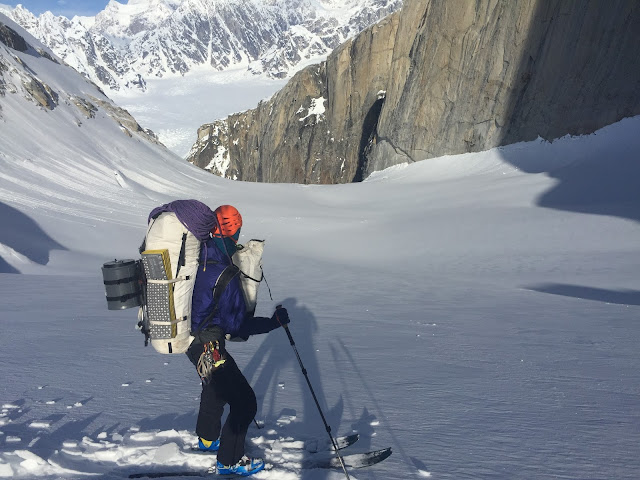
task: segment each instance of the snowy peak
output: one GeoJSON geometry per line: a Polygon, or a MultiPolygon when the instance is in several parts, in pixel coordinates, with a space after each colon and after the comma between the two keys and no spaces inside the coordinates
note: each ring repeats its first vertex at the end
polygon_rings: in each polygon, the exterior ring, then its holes
{"type": "Polygon", "coordinates": [[[71,20],[46,13],[37,17],[21,6],[7,12],[9,16],[48,46],[63,60],[81,73],[108,90],[146,89],[145,78],[186,74],[195,68],[204,67],[219,71],[234,67],[244,67],[254,74],[278,78],[287,77],[304,65],[320,60],[341,43],[399,8],[403,0],[349,0],[342,2],[335,0],[248,0],[241,2],[226,0],[131,0],[126,4],[111,0],[104,10],[94,17],[75,17],[71,20]]]}
{"type": "Polygon", "coordinates": [[[114,0],[111,0],[102,12],[95,16],[94,29],[100,31],[104,34],[119,38],[126,39],[135,35],[140,32],[152,30],[155,26],[165,21],[175,10],[179,3],[175,1],[161,0],[133,0],[126,4],[122,4],[114,0]]]}

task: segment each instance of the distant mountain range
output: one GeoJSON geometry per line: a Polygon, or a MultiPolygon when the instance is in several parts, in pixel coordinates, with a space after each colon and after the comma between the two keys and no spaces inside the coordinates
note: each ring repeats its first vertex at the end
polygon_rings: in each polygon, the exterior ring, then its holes
{"type": "Polygon", "coordinates": [[[207,68],[219,71],[231,68],[246,68],[254,74],[283,79],[303,66],[321,59],[343,42],[401,7],[403,0],[245,0],[241,2],[229,0],[130,0],[125,5],[111,0],[104,10],[93,17],[76,17],[70,19],[47,12],[37,17],[21,6],[1,10],[47,46],[65,62],[106,90],[146,89],[146,79],[174,74],[186,74],[194,69],[207,68]]]}

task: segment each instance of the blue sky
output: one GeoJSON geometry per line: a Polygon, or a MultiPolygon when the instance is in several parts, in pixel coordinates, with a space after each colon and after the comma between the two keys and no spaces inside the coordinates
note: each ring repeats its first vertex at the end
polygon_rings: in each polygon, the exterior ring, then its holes
{"type": "MultiPolygon", "coordinates": [[[[0,3],[7,4],[13,7],[21,4],[34,14],[38,15],[48,10],[57,15],[63,15],[71,19],[75,15],[92,16],[104,9],[110,0],[20,0],[16,1],[0,0],[0,3]]],[[[119,3],[127,3],[127,0],[119,0],[119,3]]]]}

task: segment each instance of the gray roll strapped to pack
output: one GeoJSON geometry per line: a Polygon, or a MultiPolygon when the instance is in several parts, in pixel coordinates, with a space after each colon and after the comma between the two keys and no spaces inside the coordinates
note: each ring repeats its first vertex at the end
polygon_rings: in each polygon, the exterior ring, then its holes
{"type": "Polygon", "coordinates": [[[118,310],[131,308],[140,306],[142,302],[141,297],[142,294],[139,279],[139,269],[138,262],[131,259],[116,260],[103,264],[102,269],[103,277],[106,293],[106,297],[109,310],[118,310]]]}

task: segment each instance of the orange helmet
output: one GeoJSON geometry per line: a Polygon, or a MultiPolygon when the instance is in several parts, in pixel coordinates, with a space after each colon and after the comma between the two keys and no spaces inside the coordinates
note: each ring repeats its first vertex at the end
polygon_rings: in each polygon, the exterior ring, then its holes
{"type": "Polygon", "coordinates": [[[217,223],[211,231],[212,235],[214,236],[232,237],[237,234],[242,226],[242,218],[238,210],[234,207],[230,205],[221,205],[214,212],[216,215],[217,223]]]}

